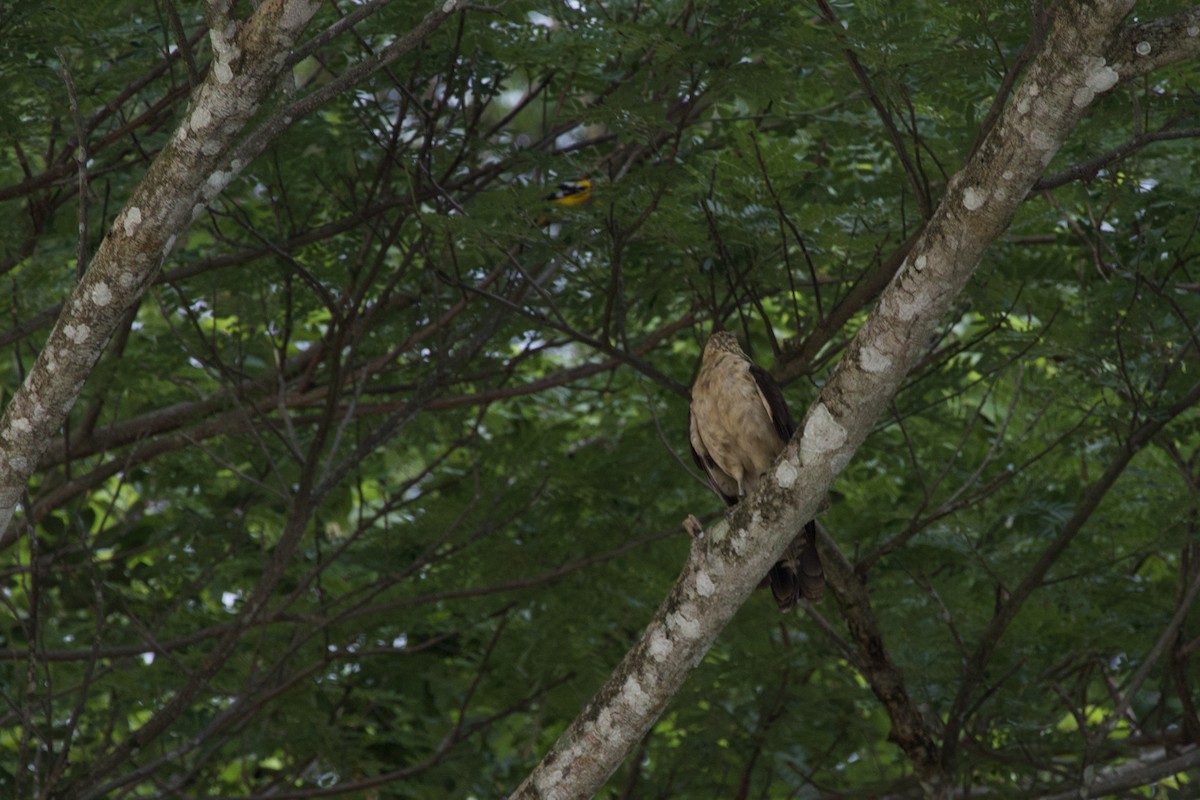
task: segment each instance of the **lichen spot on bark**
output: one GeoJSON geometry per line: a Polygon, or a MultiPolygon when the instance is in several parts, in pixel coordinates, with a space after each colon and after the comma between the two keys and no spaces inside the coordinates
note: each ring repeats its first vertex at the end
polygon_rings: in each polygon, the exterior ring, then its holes
{"type": "Polygon", "coordinates": [[[1146,56],[1151,53],[1152,49],[1150,42],[1146,41],[1140,41],[1135,47],[1135,52],[1142,56],[1146,56]]]}
{"type": "MultiPolygon", "coordinates": [[[[534,782],[540,794],[549,797],[553,793],[558,791],[559,784],[562,780],[563,776],[562,770],[556,767],[549,767],[536,775],[534,782]]],[[[569,754],[563,754],[565,758],[569,754]]],[[[568,759],[567,763],[571,763],[568,759]]]]}
{"type": "Polygon", "coordinates": [[[142,221],[142,214],[139,208],[135,206],[128,209],[125,214],[123,222],[123,228],[126,236],[132,236],[142,221]]]}
{"type": "Polygon", "coordinates": [[[806,421],[801,447],[803,461],[808,462],[809,458],[819,456],[841,448],[848,439],[847,431],[842,427],[828,410],[824,403],[819,403],[806,421]]]}
{"type": "Polygon", "coordinates": [[[870,373],[875,374],[886,371],[891,366],[892,360],[888,355],[873,346],[868,345],[863,347],[859,353],[858,361],[863,370],[870,373]]]}
{"type": "Polygon", "coordinates": [[[982,207],[985,199],[983,193],[973,187],[969,187],[964,191],[963,198],[963,205],[970,211],[975,211],[982,207]]]}
{"type": "Polygon", "coordinates": [[[211,121],[211,114],[206,107],[200,106],[193,111],[191,119],[191,129],[199,131],[207,127],[211,121]]]}
{"type": "Polygon", "coordinates": [[[696,590],[699,595],[706,598],[711,596],[715,591],[715,585],[707,572],[701,570],[696,573],[696,590]]]}
{"type": "Polygon", "coordinates": [[[661,662],[666,660],[674,648],[669,638],[660,630],[655,630],[651,635],[649,642],[648,649],[650,656],[656,661],[661,662]]]}
{"type": "Polygon", "coordinates": [[[233,173],[216,170],[207,178],[207,193],[214,197],[222,191],[228,183],[233,173]]]}
{"type": "Polygon", "coordinates": [[[688,614],[690,607],[686,605],[679,610],[672,613],[668,618],[668,626],[672,629],[680,636],[689,639],[696,639],[700,634],[700,625],[693,614],[688,614]]]}
{"type": "Polygon", "coordinates": [[[64,335],[71,341],[76,344],[82,344],[87,341],[91,334],[90,327],[85,324],[73,325],[75,324],[67,324],[63,329],[64,335]]]}
{"type": "MultiPolygon", "coordinates": [[[[1119,79],[1119,74],[1112,67],[1108,66],[1102,57],[1096,57],[1088,61],[1085,81],[1086,86],[1096,93],[1101,93],[1113,87],[1119,79]]],[[[1138,45],[1138,52],[1143,55],[1149,54],[1149,44],[1144,42],[1138,45]],[[1143,44],[1147,50],[1143,53],[1141,49],[1143,44]]]]}
{"type": "Polygon", "coordinates": [[[1193,25],[1187,28],[1187,33],[1189,37],[1193,37],[1200,36],[1200,26],[1193,25]]]}
{"type": "Polygon", "coordinates": [[[777,482],[781,488],[788,489],[792,487],[799,476],[799,472],[794,464],[786,459],[780,463],[776,469],[775,476],[777,482]]]}
{"type": "Polygon", "coordinates": [[[652,699],[639,683],[634,676],[630,675],[623,686],[622,691],[626,704],[638,714],[643,715],[652,707],[652,699]]]}
{"type": "Polygon", "coordinates": [[[108,305],[112,299],[112,293],[106,282],[101,281],[94,286],[91,292],[91,300],[98,306],[103,307],[108,305]]]}

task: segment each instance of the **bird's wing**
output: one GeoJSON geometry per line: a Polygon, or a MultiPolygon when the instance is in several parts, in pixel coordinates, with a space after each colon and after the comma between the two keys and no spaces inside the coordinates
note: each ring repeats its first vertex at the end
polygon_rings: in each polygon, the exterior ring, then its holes
{"type": "Polygon", "coordinates": [[[756,383],[761,397],[776,431],[784,443],[788,442],[796,429],[779,385],[767,371],[752,362],[749,366],[749,371],[756,383]]]}
{"type": "Polygon", "coordinates": [[[717,465],[711,456],[701,436],[694,416],[689,409],[689,437],[693,459],[697,465],[706,475],[713,490],[720,495],[727,505],[734,505],[738,499],[738,489],[737,482],[717,465]]]}

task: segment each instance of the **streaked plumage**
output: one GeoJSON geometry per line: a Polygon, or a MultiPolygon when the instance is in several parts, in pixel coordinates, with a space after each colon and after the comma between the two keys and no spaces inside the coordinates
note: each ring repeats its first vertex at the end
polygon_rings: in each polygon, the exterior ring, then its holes
{"type": "MultiPolygon", "coordinates": [[[[700,371],[693,386],[689,418],[689,436],[694,459],[705,472],[713,489],[731,506],[753,491],[761,475],[769,469],[796,429],[780,388],[769,373],[753,363],[741,349],[733,333],[720,331],[711,336],[704,350],[700,371]]],[[[815,524],[810,520],[771,570],[768,579],[779,608],[786,611],[794,607],[801,597],[817,602],[824,594],[824,577],[815,544],[815,524]]]]}

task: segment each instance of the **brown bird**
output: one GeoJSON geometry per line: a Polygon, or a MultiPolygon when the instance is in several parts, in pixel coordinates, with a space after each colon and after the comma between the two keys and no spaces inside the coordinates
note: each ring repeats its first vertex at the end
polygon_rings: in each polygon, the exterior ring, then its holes
{"type": "MultiPolygon", "coordinates": [[[[778,383],[742,351],[733,332],[717,331],[709,338],[703,353],[700,371],[692,388],[689,421],[689,436],[694,459],[707,475],[712,488],[730,507],[754,489],[761,475],[769,469],[796,429],[778,383]]],[[[822,567],[815,543],[815,522],[809,521],[770,571],[767,579],[781,611],[793,609],[802,597],[815,603],[823,597],[825,586],[822,567]]]]}

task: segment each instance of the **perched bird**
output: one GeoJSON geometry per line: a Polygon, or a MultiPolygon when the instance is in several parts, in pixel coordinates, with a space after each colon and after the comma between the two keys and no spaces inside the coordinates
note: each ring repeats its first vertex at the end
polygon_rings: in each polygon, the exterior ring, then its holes
{"type": "Polygon", "coordinates": [[[563,182],[556,187],[556,191],[548,195],[544,199],[566,206],[577,206],[589,202],[593,185],[591,180],[587,177],[563,182]]]}
{"type": "MultiPolygon", "coordinates": [[[[692,389],[689,419],[689,436],[694,459],[707,475],[712,488],[730,507],[754,490],[761,475],[769,469],[794,432],[795,427],[781,390],[769,373],[753,363],[741,349],[733,332],[719,331],[712,334],[705,347],[700,370],[692,389]]],[[[785,612],[796,606],[801,597],[814,601],[822,599],[825,588],[823,572],[815,542],[815,522],[809,521],[771,570],[767,578],[780,609],[785,612]]]]}

